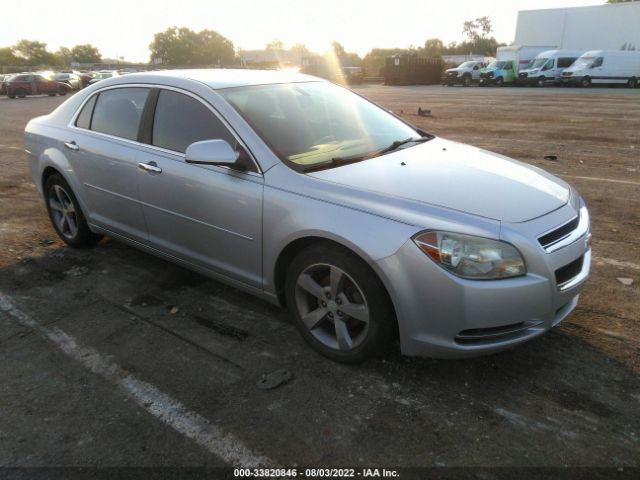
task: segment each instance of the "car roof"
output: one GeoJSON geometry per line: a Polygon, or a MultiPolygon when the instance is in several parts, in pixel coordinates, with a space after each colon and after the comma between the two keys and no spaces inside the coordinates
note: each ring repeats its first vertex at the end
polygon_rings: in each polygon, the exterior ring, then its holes
{"type": "Polygon", "coordinates": [[[125,76],[127,83],[138,81],[148,82],[161,81],[171,78],[176,79],[188,79],[203,83],[214,89],[219,89],[244,86],[285,83],[318,81],[322,79],[296,72],[284,70],[262,70],[240,69],[189,69],[185,70],[168,70],[134,73],[125,76]]]}

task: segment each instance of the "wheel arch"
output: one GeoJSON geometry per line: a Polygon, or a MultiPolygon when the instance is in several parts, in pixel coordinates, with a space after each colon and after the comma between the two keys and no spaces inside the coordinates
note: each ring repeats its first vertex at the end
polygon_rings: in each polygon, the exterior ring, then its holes
{"type": "Polygon", "coordinates": [[[388,297],[393,310],[396,324],[398,320],[398,309],[394,297],[393,290],[389,284],[389,281],[377,266],[376,262],[371,259],[364,251],[344,239],[338,239],[332,238],[321,234],[316,233],[299,237],[289,242],[280,252],[274,265],[273,278],[274,286],[278,301],[281,306],[286,306],[285,290],[286,274],[289,266],[297,254],[301,251],[315,244],[322,244],[331,245],[346,250],[360,259],[367,265],[380,281],[388,297]]]}

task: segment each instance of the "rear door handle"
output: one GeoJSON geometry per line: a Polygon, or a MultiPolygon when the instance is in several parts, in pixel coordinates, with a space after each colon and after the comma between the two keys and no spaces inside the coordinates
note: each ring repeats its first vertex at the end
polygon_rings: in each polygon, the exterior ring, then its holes
{"type": "Polygon", "coordinates": [[[64,143],[65,147],[74,151],[78,151],[80,147],[77,145],[75,141],[69,141],[71,142],[66,142],[64,143]]]}
{"type": "Polygon", "coordinates": [[[162,173],[162,168],[158,167],[156,162],[150,161],[152,162],[146,163],[141,163],[143,162],[138,163],[138,167],[142,170],[153,173],[162,173]]]}

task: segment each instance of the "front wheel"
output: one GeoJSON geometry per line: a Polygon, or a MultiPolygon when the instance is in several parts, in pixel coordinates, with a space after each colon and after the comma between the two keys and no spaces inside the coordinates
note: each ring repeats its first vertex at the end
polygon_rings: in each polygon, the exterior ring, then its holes
{"type": "Polygon", "coordinates": [[[320,243],[304,249],[293,260],[288,270],[285,285],[285,291],[288,308],[295,318],[297,328],[308,343],[319,353],[332,360],[344,363],[357,363],[384,352],[395,334],[395,316],[390,299],[382,283],[368,265],[356,255],[341,247],[327,243],[320,243]]]}
{"type": "Polygon", "coordinates": [[[471,84],[471,79],[468,75],[464,77],[462,83],[464,87],[469,87],[471,84]]]}
{"type": "Polygon", "coordinates": [[[45,183],[44,189],[47,209],[52,224],[58,235],[64,242],[73,247],[80,248],[93,246],[103,237],[91,232],[78,202],[69,185],[61,175],[55,173],[49,177],[45,183]]]}
{"type": "Polygon", "coordinates": [[[498,77],[495,81],[495,85],[499,87],[503,86],[504,82],[502,77],[498,77]]]}
{"type": "Polygon", "coordinates": [[[582,78],[580,83],[581,87],[586,88],[590,86],[591,84],[591,80],[589,77],[585,77],[583,78],[582,78]]]}
{"type": "Polygon", "coordinates": [[[541,88],[545,86],[545,77],[539,77],[536,82],[537,86],[541,88]]]}

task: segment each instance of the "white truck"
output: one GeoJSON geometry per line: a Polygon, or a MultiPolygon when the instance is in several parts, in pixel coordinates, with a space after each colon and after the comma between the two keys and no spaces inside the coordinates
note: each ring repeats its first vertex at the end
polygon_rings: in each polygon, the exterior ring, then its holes
{"type": "Polygon", "coordinates": [[[586,88],[594,84],[625,84],[632,89],[640,84],[640,51],[593,50],[586,52],[581,56],[568,68],[564,70],[561,76],[562,83],[566,85],[576,84],[586,88]]]}
{"type": "Polygon", "coordinates": [[[478,82],[480,78],[480,70],[486,66],[486,62],[474,60],[470,60],[464,62],[455,68],[451,68],[446,70],[442,80],[443,85],[453,86],[456,84],[461,84],[464,86],[469,86],[474,82],[478,82]]]}
{"type": "Polygon", "coordinates": [[[507,84],[514,84],[518,74],[519,70],[524,68],[541,52],[555,48],[547,46],[523,46],[514,45],[510,46],[498,47],[495,61],[480,72],[480,85],[496,85],[501,86],[507,84]]]}
{"type": "Polygon", "coordinates": [[[539,53],[529,65],[519,70],[516,80],[516,84],[527,85],[535,85],[539,87],[543,87],[548,83],[559,84],[561,75],[563,71],[574,63],[576,59],[582,55],[583,51],[573,50],[556,50],[549,50],[539,53]]]}

